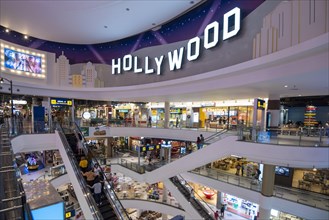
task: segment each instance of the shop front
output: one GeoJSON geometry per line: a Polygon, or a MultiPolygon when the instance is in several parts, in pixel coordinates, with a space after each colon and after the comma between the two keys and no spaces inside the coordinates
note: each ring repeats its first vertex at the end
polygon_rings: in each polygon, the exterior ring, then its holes
{"type": "Polygon", "coordinates": [[[204,126],[207,128],[232,129],[236,129],[238,124],[240,123],[246,126],[251,126],[252,122],[253,108],[253,106],[229,106],[217,107],[213,106],[215,107],[204,107],[200,108],[200,118],[204,118],[204,126]]]}
{"type": "Polygon", "coordinates": [[[237,197],[226,193],[221,192],[221,203],[225,205],[226,206],[226,210],[233,213],[245,218],[250,219],[254,219],[255,216],[257,216],[259,209],[259,205],[243,199],[237,197]]]}

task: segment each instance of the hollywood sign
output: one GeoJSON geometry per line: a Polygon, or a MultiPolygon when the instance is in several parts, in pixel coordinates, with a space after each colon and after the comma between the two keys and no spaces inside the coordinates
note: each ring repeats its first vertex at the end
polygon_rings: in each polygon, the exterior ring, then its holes
{"type": "MultiPolygon", "coordinates": [[[[132,56],[130,53],[122,58],[112,59],[112,74],[121,74],[121,72],[133,71],[135,73],[140,73],[161,75],[161,68],[165,55],[157,56],[159,57],[149,58],[147,55],[144,59],[144,67],[141,66],[142,62],[140,60],[138,56],[132,56]],[[150,64],[151,62],[155,62],[155,68],[152,68],[150,64]]],[[[239,32],[240,28],[240,9],[237,7],[224,14],[223,19],[223,41],[228,39],[234,36],[239,32]],[[234,27],[229,28],[229,18],[234,15],[234,27]]],[[[214,47],[218,44],[219,40],[219,24],[216,20],[205,27],[204,32],[203,47],[206,49],[210,49],[214,47]]],[[[177,69],[181,69],[184,55],[185,47],[181,47],[181,48],[168,52],[168,58],[169,68],[171,72],[177,69]]],[[[186,59],[189,61],[197,60],[200,54],[201,40],[198,36],[189,40],[187,44],[186,55],[186,59]]]]}

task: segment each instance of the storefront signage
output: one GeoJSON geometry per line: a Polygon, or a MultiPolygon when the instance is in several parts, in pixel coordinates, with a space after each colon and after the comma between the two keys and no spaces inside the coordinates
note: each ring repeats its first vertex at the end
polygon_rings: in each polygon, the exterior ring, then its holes
{"type": "Polygon", "coordinates": [[[318,122],[316,120],[316,107],[314,106],[308,105],[305,110],[304,117],[304,125],[310,127],[315,126],[318,122]]]}
{"type": "MultiPolygon", "coordinates": [[[[25,100],[13,100],[13,104],[16,105],[26,105],[27,103],[27,101],[25,100]]],[[[11,99],[10,102],[11,104],[11,99]]]]}
{"type": "Polygon", "coordinates": [[[260,99],[257,99],[257,109],[263,109],[261,110],[265,109],[265,101],[260,99]]]}
{"type": "MultiPolygon", "coordinates": [[[[161,73],[162,65],[166,55],[162,55],[158,57],[151,58],[147,56],[144,59],[144,67],[141,66],[141,62],[138,56],[132,56],[130,53],[122,58],[112,59],[112,74],[121,74],[121,72],[125,72],[132,71],[135,73],[153,74],[160,75],[161,73]],[[151,67],[150,63],[155,64],[156,68],[151,67]]],[[[197,60],[202,50],[201,45],[201,40],[199,36],[196,36],[188,41],[186,51],[184,46],[173,51],[168,51],[168,62],[170,71],[181,69],[183,63],[184,51],[187,60],[192,61],[197,60]]],[[[223,40],[226,40],[234,36],[239,32],[240,28],[240,8],[237,7],[224,14],[223,19],[223,40]],[[234,26],[229,28],[229,19],[233,16],[234,18],[234,26]]],[[[206,26],[204,30],[203,47],[205,49],[210,49],[214,47],[218,44],[219,40],[219,24],[216,20],[206,26]]]]}
{"type": "Polygon", "coordinates": [[[50,101],[50,103],[52,107],[65,106],[72,106],[72,101],[71,99],[57,98],[51,98],[50,101]]]}

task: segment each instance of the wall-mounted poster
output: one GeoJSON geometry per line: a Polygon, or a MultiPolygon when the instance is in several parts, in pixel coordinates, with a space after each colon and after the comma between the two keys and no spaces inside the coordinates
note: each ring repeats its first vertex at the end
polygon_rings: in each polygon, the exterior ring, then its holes
{"type": "Polygon", "coordinates": [[[42,71],[41,64],[42,58],[39,56],[34,55],[20,52],[6,48],[4,48],[4,66],[9,69],[18,70],[26,72],[35,73],[40,74],[42,71]]]}

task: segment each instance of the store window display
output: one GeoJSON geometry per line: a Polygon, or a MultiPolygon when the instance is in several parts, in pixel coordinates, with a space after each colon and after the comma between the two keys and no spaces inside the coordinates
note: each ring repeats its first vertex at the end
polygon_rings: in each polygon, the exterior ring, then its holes
{"type": "Polygon", "coordinates": [[[329,194],[329,182],[328,177],[329,173],[329,169],[312,169],[314,170],[306,169],[295,169],[293,175],[292,187],[295,187],[300,189],[305,190],[311,191],[324,194],[329,194]]]}
{"type": "Polygon", "coordinates": [[[222,193],[221,198],[222,199],[221,203],[225,205],[227,211],[234,213],[242,217],[249,219],[254,219],[255,216],[257,216],[259,209],[259,205],[243,199],[236,197],[226,193],[222,193]]]}

